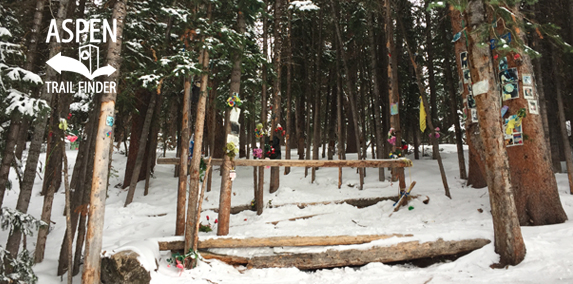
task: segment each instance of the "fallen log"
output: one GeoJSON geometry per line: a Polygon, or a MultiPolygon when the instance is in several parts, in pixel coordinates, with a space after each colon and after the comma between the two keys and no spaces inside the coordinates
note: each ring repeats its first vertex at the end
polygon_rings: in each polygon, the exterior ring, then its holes
{"type": "MultiPolygon", "coordinates": [[[[388,235],[374,235],[352,236],[311,236],[303,237],[299,236],[283,237],[255,238],[238,239],[232,238],[219,238],[203,240],[199,240],[198,249],[217,248],[235,248],[258,247],[289,247],[312,246],[325,246],[346,245],[367,243],[376,240],[386,239],[394,237],[411,237],[414,235],[408,234],[390,234],[388,235]]],[[[159,250],[183,250],[184,240],[173,240],[167,241],[158,240],[159,250]]]]}
{"type": "MultiPolygon", "coordinates": [[[[305,208],[309,206],[321,205],[334,204],[341,204],[345,203],[354,206],[358,208],[362,208],[374,205],[382,201],[392,201],[396,202],[400,198],[397,196],[393,196],[389,197],[362,198],[355,199],[351,199],[332,201],[328,201],[305,203],[294,203],[276,204],[271,206],[270,208],[280,207],[292,205],[296,205],[301,209],[305,208]]],[[[231,207],[231,214],[237,214],[244,211],[250,210],[255,211],[250,204],[245,204],[231,207]]],[[[219,208],[210,208],[208,209],[204,209],[204,211],[211,210],[218,214],[219,208]]],[[[418,196],[412,196],[414,198],[418,196]]]]}
{"type": "Polygon", "coordinates": [[[433,242],[420,243],[416,241],[402,243],[392,246],[381,247],[377,246],[364,250],[357,249],[341,250],[337,250],[331,249],[321,253],[309,253],[283,254],[268,256],[260,256],[249,258],[247,268],[273,268],[296,267],[299,269],[317,269],[337,267],[364,265],[373,262],[389,263],[403,261],[441,256],[451,255],[468,252],[481,248],[489,243],[491,240],[483,239],[477,239],[457,241],[445,241],[440,239],[433,242]]]}
{"type": "MultiPolygon", "coordinates": [[[[361,160],[272,160],[250,159],[237,159],[233,161],[233,166],[260,166],[283,167],[376,167],[400,167],[412,167],[413,165],[412,161],[408,159],[403,158],[401,159],[383,159],[361,160]]],[[[157,158],[157,164],[164,164],[179,165],[179,158],[157,158]]],[[[222,165],[222,159],[213,159],[211,164],[219,166],[222,165]]]]}

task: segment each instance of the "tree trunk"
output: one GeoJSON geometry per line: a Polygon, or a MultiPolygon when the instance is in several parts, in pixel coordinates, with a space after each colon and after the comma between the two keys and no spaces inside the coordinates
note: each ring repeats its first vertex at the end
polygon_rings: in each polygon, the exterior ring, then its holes
{"type": "MultiPolygon", "coordinates": [[[[507,150],[511,167],[511,177],[520,225],[542,225],[562,223],[566,221],[567,217],[560,200],[556,180],[551,168],[551,162],[545,153],[547,153],[542,123],[539,115],[530,113],[522,120],[522,136],[528,138],[523,140],[522,146],[510,147],[507,150]]],[[[509,67],[515,66],[521,74],[534,74],[530,58],[519,46],[518,48],[522,61],[516,61],[512,53],[507,55],[509,67]]],[[[520,98],[506,101],[503,104],[509,107],[508,114],[516,114],[521,108],[530,109],[527,100],[522,99],[523,93],[521,92],[520,98]]],[[[515,12],[518,21],[523,21],[522,15],[515,6],[515,12]]],[[[514,32],[524,41],[525,35],[519,30],[514,32]]]]}
{"type": "MultiPolygon", "coordinates": [[[[291,159],[291,139],[294,133],[292,130],[292,96],[291,92],[292,86],[292,67],[293,63],[292,52],[292,23],[291,25],[292,17],[292,12],[288,9],[287,31],[287,47],[286,54],[287,58],[286,63],[287,67],[286,82],[286,94],[287,98],[286,113],[286,126],[285,149],[285,159],[291,159]]],[[[288,175],[290,172],[290,168],[286,167],[284,171],[284,175],[288,175]]]]}
{"type": "MultiPolygon", "coordinates": [[[[378,71],[376,51],[374,30],[373,21],[374,13],[370,13],[367,16],[367,21],[369,29],[368,35],[369,39],[370,49],[370,65],[371,79],[374,85],[373,88],[373,97],[374,103],[372,107],[374,110],[374,123],[376,142],[376,157],[381,160],[384,156],[383,152],[383,148],[384,140],[382,134],[382,124],[380,112],[380,105],[381,107],[380,98],[381,97],[380,90],[380,84],[378,80],[378,71]]],[[[379,181],[384,181],[385,177],[384,168],[379,168],[379,181]]]]}
{"type": "MultiPolygon", "coordinates": [[[[60,117],[65,117],[69,112],[70,96],[56,94],[54,109],[55,109],[51,119],[51,123],[52,135],[50,136],[51,142],[47,152],[51,154],[46,156],[43,190],[45,189],[41,220],[49,224],[52,213],[52,204],[54,199],[54,195],[61,185],[62,175],[62,161],[65,150],[65,135],[64,131],[59,131],[58,126],[60,117]]],[[[38,263],[43,261],[45,248],[48,232],[48,227],[41,227],[38,232],[37,243],[35,253],[35,261],[38,263]]]]}
{"type": "Polygon", "coordinates": [[[138,147],[137,155],[130,183],[129,188],[124,206],[125,207],[130,204],[133,200],[137,184],[139,180],[140,173],[144,159],[144,155],[147,149],[148,149],[147,145],[149,136],[150,129],[156,102],[159,95],[151,94],[151,99],[146,111],[145,119],[139,140],[138,147]]]}
{"type": "MultiPolygon", "coordinates": [[[[430,107],[430,111],[427,120],[437,119],[437,97],[435,77],[434,72],[434,60],[432,36],[431,27],[432,27],[431,20],[431,14],[430,10],[425,12],[426,26],[426,41],[425,41],[427,57],[428,78],[430,94],[429,105],[425,104],[426,108],[430,107]]],[[[433,159],[438,159],[439,149],[434,148],[433,155],[433,159]]],[[[436,121],[431,121],[432,128],[436,121]]],[[[430,1],[426,0],[426,7],[430,1]]],[[[431,131],[434,129],[429,129],[431,131]]],[[[436,140],[436,138],[432,140],[436,140]]]]}
{"type": "MultiPolygon", "coordinates": [[[[0,208],[2,208],[3,201],[11,166],[14,160],[14,156],[19,159],[21,159],[21,152],[14,148],[17,144],[22,145],[26,145],[26,140],[21,141],[20,136],[21,128],[25,128],[27,133],[27,120],[22,120],[22,115],[17,111],[12,111],[9,129],[4,152],[0,166],[0,208]]],[[[45,5],[45,0],[37,0],[35,8],[34,17],[30,40],[28,46],[27,59],[25,67],[26,70],[32,71],[34,66],[37,53],[38,33],[41,29],[42,25],[43,12],[45,5]]],[[[20,150],[24,150],[22,146],[20,150]]]]}
{"type": "MultiPolygon", "coordinates": [[[[451,56],[449,56],[449,49],[446,53],[444,63],[444,73],[446,81],[446,85],[445,87],[450,96],[450,104],[451,116],[454,126],[457,149],[459,170],[460,174],[460,179],[464,179],[467,180],[467,176],[465,162],[463,146],[462,135],[459,118],[458,111],[458,102],[455,89],[451,63],[451,56]]],[[[449,36],[445,33],[446,29],[445,26],[442,30],[442,34],[443,40],[445,46],[451,46],[451,40],[449,36]]],[[[445,25],[445,22],[442,23],[445,25]]]]}
{"type": "MultiPolygon", "coordinates": [[[[209,76],[208,68],[209,64],[209,53],[207,49],[202,49],[200,59],[202,66],[203,75],[201,76],[200,91],[199,97],[197,105],[195,132],[194,137],[195,141],[190,168],[189,192],[186,223],[185,230],[185,251],[189,251],[196,236],[193,229],[195,220],[194,217],[198,214],[197,209],[200,178],[200,169],[201,153],[204,131],[205,113],[207,92],[207,88],[209,76]]],[[[208,4],[207,18],[210,22],[212,9],[212,5],[208,4]]],[[[187,265],[191,264],[189,261],[187,265]]]]}
{"type": "MultiPolygon", "coordinates": [[[[229,232],[230,210],[231,205],[232,181],[230,177],[230,173],[233,168],[232,159],[227,155],[225,155],[223,164],[221,168],[221,179],[219,215],[218,219],[219,221],[217,235],[227,235],[229,232]]],[[[241,50],[237,51],[233,54],[233,66],[231,74],[230,92],[229,96],[238,95],[240,92],[241,76],[241,68],[243,52],[241,45],[241,50]]],[[[226,143],[232,143],[227,138],[231,132],[233,122],[229,120],[232,108],[226,110],[225,117],[225,125],[226,143]]],[[[245,34],[246,30],[245,18],[243,13],[238,13],[237,28],[237,34],[245,34]]]]}
{"type": "MultiPolygon", "coordinates": [[[[144,127],[146,116],[145,116],[149,109],[152,93],[148,90],[140,87],[135,93],[136,106],[137,112],[132,115],[132,119],[128,157],[124,174],[124,179],[122,185],[123,190],[130,185],[132,179],[140,146],[139,145],[144,127]]],[[[137,177],[139,181],[144,180],[146,175],[142,172],[137,177]]],[[[147,151],[144,151],[144,169],[148,155],[147,151]]],[[[146,150],[145,146],[143,150],[146,150]]],[[[147,137],[145,137],[146,141],[147,137]]]]}
{"type": "MultiPolygon", "coordinates": [[[[100,257],[101,253],[106,192],[109,173],[109,166],[111,142],[106,133],[112,133],[113,127],[106,124],[107,117],[115,117],[115,102],[117,95],[116,93],[103,93],[98,128],[95,151],[94,168],[92,183],[92,191],[90,197],[90,205],[88,226],[86,240],[84,267],[82,278],[83,283],[100,283],[100,257]]],[[[107,63],[118,70],[106,78],[109,82],[119,83],[119,72],[121,65],[121,50],[123,30],[127,7],[126,0],[118,0],[115,4],[113,11],[112,18],[117,20],[117,38],[116,42],[108,42],[107,63]]]]}
{"type": "MultiPolygon", "coordinates": [[[[41,146],[44,140],[44,134],[48,117],[48,113],[38,115],[34,123],[35,133],[28,153],[28,157],[20,189],[20,193],[17,201],[16,210],[26,214],[29,206],[29,205],[36,173],[41,146]]],[[[6,249],[12,255],[18,255],[21,238],[21,232],[17,227],[10,234],[6,245],[6,249]]],[[[61,0],[57,15],[57,23],[61,24],[66,15],[69,0],[61,0]]],[[[57,42],[52,42],[49,44],[50,54],[50,58],[61,52],[61,44],[57,42]]],[[[55,70],[47,67],[45,81],[54,81],[58,76],[55,70]]],[[[41,88],[41,92],[40,99],[50,103],[52,96],[45,88],[41,88]]],[[[60,36],[62,35],[62,31],[60,31],[60,36]]]]}
{"type": "MultiPolygon", "coordinates": [[[[398,78],[398,54],[396,51],[396,46],[394,43],[394,28],[391,5],[391,0],[384,0],[385,18],[386,45],[388,50],[388,70],[389,92],[388,90],[390,109],[394,104],[398,110],[399,109],[400,101],[398,78]]],[[[396,139],[396,143],[392,147],[393,152],[401,148],[401,139],[402,137],[399,110],[398,112],[390,116],[390,125],[394,130],[396,139]]],[[[401,180],[399,177],[405,173],[399,169],[392,170],[392,181],[401,180]]],[[[407,188],[405,184],[400,183],[399,187],[401,191],[407,188]]]]}
{"type": "MultiPolygon", "coordinates": [[[[355,100],[354,89],[354,83],[349,78],[350,74],[350,70],[348,64],[348,60],[346,52],[344,50],[343,41],[338,21],[339,21],[339,16],[334,1],[330,0],[332,7],[332,13],[333,19],[335,26],[335,30],[338,43],[339,43],[337,51],[342,59],[343,65],[346,75],[347,83],[348,97],[350,104],[355,132],[355,137],[357,146],[360,147],[361,145],[361,141],[362,132],[360,128],[359,123],[358,112],[355,100]]],[[[359,167],[359,174],[360,182],[359,189],[362,190],[364,181],[364,169],[359,167]]],[[[362,159],[361,149],[357,149],[358,160],[362,159]]]]}
{"type": "Polygon", "coordinates": [[[161,107],[163,103],[164,95],[158,94],[160,96],[157,101],[154,108],[153,117],[150,136],[149,135],[148,152],[149,153],[145,171],[146,173],[146,179],[145,183],[144,196],[147,196],[149,192],[151,173],[154,172],[155,161],[157,157],[158,136],[160,129],[161,107]]]}
{"type": "Polygon", "coordinates": [[[569,185],[570,189],[570,193],[573,194],[573,160],[572,153],[567,130],[566,125],[566,120],[565,115],[563,98],[562,97],[561,82],[563,82],[560,68],[562,64],[560,60],[556,55],[557,51],[554,46],[552,49],[553,61],[552,59],[553,65],[554,74],[556,77],[555,88],[557,100],[559,122],[560,130],[562,138],[562,142],[564,146],[568,177],[569,185]]]}
{"type": "MultiPolygon", "coordinates": [[[[318,44],[315,68],[315,73],[314,71],[316,85],[314,97],[315,99],[313,109],[313,147],[312,160],[319,160],[319,147],[321,143],[320,135],[321,125],[320,127],[321,122],[320,118],[321,114],[321,79],[322,81],[321,72],[321,64],[323,40],[322,35],[322,20],[318,27],[318,39],[317,46],[318,44]]],[[[316,176],[316,172],[317,168],[312,168],[311,179],[311,183],[314,183],[316,176]]],[[[319,12],[319,19],[322,19],[322,9],[319,12]]]]}
{"type": "MultiPolygon", "coordinates": [[[[465,128],[466,128],[466,142],[468,145],[468,168],[467,185],[471,185],[476,188],[482,188],[487,186],[485,175],[485,168],[484,159],[482,159],[484,147],[480,135],[480,128],[479,124],[471,119],[471,111],[466,103],[464,110],[467,116],[465,128]]],[[[466,46],[467,42],[466,37],[467,32],[463,30],[461,13],[451,5],[448,5],[449,9],[449,13],[453,34],[462,33],[461,37],[454,45],[454,51],[457,65],[458,77],[463,81],[463,72],[461,62],[461,54],[468,51],[466,46]]],[[[466,100],[470,90],[463,83],[461,92],[462,98],[466,100]]]]}
{"type": "MultiPolygon", "coordinates": [[[[273,56],[273,66],[276,77],[273,83],[273,97],[274,101],[273,110],[273,114],[271,120],[271,142],[272,140],[272,134],[281,120],[281,72],[282,68],[281,61],[282,33],[282,20],[283,6],[282,0],[275,0],[274,23],[274,35],[273,56]]],[[[280,175],[278,167],[272,167],[270,179],[269,192],[273,193],[277,191],[280,185],[280,175]]],[[[281,133],[277,135],[280,141],[279,146],[282,145],[281,133]]]]}
{"type": "MultiPolygon", "coordinates": [[[[100,102],[99,95],[93,98],[94,107],[90,114],[89,119],[85,128],[85,133],[86,139],[81,141],[75,163],[70,186],[72,189],[72,203],[73,213],[71,217],[72,227],[74,235],[78,222],[80,213],[83,221],[78,230],[78,241],[81,238],[79,253],[83,252],[83,240],[85,233],[85,217],[89,202],[89,194],[91,191],[91,182],[89,182],[93,169],[93,154],[95,150],[95,140],[97,133],[97,120],[100,109],[100,102]],[[81,228],[84,228],[83,232],[81,228]]],[[[59,276],[63,275],[68,269],[68,261],[67,257],[69,248],[68,241],[68,236],[64,235],[60,251],[57,274],[59,276]]],[[[78,272],[74,269],[74,275],[77,275],[78,272]]],[[[78,253],[76,249],[76,260],[78,253]]]]}
{"type": "Polygon", "coordinates": [[[483,24],[490,23],[486,17],[486,11],[482,0],[474,0],[469,2],[466,12],[466,20],[469,40],[468,55],[472,82],[487,82],[487,93],[475,96],[479,121],[482,131],[482,138],[486,151],[486,171],[494,228],[495,244],[495,250],[500,256],[500,265],[517,265],[524,259],[526,250],[522,237],[517,216],[510,177],[508,157],[504,143],[502,132],[500,128],[501,122],[498,90],[495,86],[494,67],[491,60],[488,45],[482,47],[480,34],[473,29],[483,24]]]}

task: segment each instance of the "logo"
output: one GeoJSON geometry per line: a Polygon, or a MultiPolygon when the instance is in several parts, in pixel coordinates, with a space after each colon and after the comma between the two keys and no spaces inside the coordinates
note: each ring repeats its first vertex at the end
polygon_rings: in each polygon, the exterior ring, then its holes
{"type": "Polygon", "coordinates": [[[90,80],[103,75],[109,76],[117,70],[110,65],[99,68],[99,47],[89,44],[79,48],[79,53],[78,60],[73,58],[61,55],[61,52],[56,55],[46,62],[50,66],[60,74],[63,71],[68,71],[77,73],[85,77],[90,80]],[[95,54],[95,65],[94,62],[94,56],[95,54]]]}
{"type": "Polygon", "coordinates": [[[92,93],[111,92],[116,92],[116,82],[110,81],[99,82],[93,80],[98,77],[104,75],[108,76],[112,74],[117,70],[109,64],[100,68],[99,55],[99,47],[93,44],[105,43],[109,40],[116,42],[117,38],[117,20],[113,19],[110,24],[107,19],[92,19],[88,20],[80,19],[75,20],[75,29],[67,25],[74,23],[72,19],[66,19],[59,23],[52,18],[46,39],[47,44],[52,39],[59,43],[81,42],[86,44],[80,46],[77,59],[62,55],[61,52],[49,59],[46,63],[52,68],[60,74],[64,71],[76,73],[82,75],[90,81],[80,81],[76,83],[69,81],[46,81],[45,85],[49,93],[67,93],[72,94],[78,92],[92,93]],[[64,33],[59,33],[60,29],[64,33]]]}

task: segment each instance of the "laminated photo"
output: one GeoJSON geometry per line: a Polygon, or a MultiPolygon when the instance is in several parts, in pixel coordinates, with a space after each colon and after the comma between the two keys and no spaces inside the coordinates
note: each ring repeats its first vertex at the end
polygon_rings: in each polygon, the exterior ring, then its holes
{"type": "Polygon", "coordinates": [[[523,88],[524,98],[530,100],[536,99],[533,91],[533,87],[528,87],[524,86],[523,88]]]}

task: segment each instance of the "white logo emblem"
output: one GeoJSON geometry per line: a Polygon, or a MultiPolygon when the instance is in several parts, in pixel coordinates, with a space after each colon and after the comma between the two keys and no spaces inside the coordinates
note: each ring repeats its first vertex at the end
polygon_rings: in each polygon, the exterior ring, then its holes
{"type": "Polygon", "coordinates": [[[63,71],[75,72],[84,76],[90,80],[103,75],[110,75],[116,71],[116,69],[110,65],[99,68],[99,47],[90,44],[79,47],[79,60],[69,57],[61,55],[61,52],[56,55],[46,62],[50,66],[60,74],[63,71]],[[92,59],[93,59],[95,53],[95,65],[92,59]]]}

